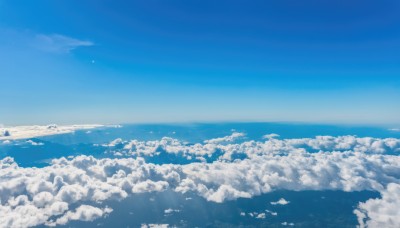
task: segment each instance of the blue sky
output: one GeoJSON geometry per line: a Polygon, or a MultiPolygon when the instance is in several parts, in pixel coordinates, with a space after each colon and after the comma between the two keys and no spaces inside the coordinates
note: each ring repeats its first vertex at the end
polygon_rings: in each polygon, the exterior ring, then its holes
{"type": "Polygon", "coordinates": [[[400,125],[400,1],[358,1],[299,0],[243,1],[110,1],[40,0],[36,1],[0,0],[0,95],[2,99],[0,122],[7,125],[24,124],[63,123],[189,122],[194,121],[289,121],[328,123],[400,125]]]}

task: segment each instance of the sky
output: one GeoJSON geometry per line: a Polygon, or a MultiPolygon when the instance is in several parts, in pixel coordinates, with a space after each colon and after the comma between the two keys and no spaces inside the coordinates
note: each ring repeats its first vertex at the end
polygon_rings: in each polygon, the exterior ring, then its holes
{"type": "Polygon", "coordinates": [[[328,0],[212,1],[149,0],[145,1],[49,0],[26,1],[18,0],[0,0],[0,124],[9,125],[38,124],[186,122],[240,121],[273,121],[381,125],[400,127],[400,13],[400,2],[396,0],[372,0],[332,1],[328,0]]]}

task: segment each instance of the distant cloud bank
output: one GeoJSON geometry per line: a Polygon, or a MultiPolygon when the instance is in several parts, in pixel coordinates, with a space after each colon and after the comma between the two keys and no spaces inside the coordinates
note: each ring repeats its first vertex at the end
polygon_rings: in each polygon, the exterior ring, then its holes
{"type": "Polygon", "coordinates": [[[7,127],[3,127],[3,129],[0,129],[0,140],[14,140],[21,139],[38,137],[43,136],[59,134],[64,134],[74,132],[75,130],[90,129],[103,126],[104,125],[70,125],[58,126],[53,124],[51,125],[41,125],[25,126],[7,127]]]}

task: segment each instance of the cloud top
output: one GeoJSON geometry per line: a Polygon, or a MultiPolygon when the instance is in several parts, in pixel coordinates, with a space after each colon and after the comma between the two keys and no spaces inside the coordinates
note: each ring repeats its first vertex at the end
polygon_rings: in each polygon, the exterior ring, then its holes
{"type": "MultiPolygon", "coordinates": [[[[50,166],[39,168],[21,168],[10,156],[0,161],[0,215],[0,225],[25,227],[44,224],[49,225],[67,224],[71,220],[91,221],[111,213],[112,209],[101,204],[106,201],[124,199],[130,195],[169,190],[181,193],[192,192],[210,201],[219,203],[239,198],[247,198],[277,190],[331,190],[354,191],[369,190],[378,191],[383,194],[382,200],[370,201],[360,205],[356,213],[366,224],[376,221],[382,223],[383,219],[394,213],[384,208],[397,208],[399,204],[393,204],[392,197],[399,199],[397,188],[400,184],[400,156],[387,154],[387,150],[396,151],[400,146],[398,139],[359,138],[352,136],[344,136],[340,137],[324,136],[313,138],[291,139],[281,140],[270,138],[264,142],[247,141],[237,144],[233,143],[230,136],[223,140],[209,140],[199,145],[188,145],[176,139],[165,138],[159,141],[151,141],[141,142],[133,140],[129,142],[118,140],[106,146],[123,145],[127,151],[155,154],[154,148],[164,147],[164,153],[171,153],[182,150],[192,154],[212,154],[221,150],[223,155],[239,151],[246,154],[248,158],[240,160],[231,160],[221,159],[211,163],[197,162],[184,165],[172,164],[163,164],[159,165],[146,162],[143,158],[95,158],[91,156],[78,156],[71,159],[62,158],[53,160],[50,166]],[[373,210],[373,208],[382,208],[382,210],[373,210]]],[[[285,205],[290,202],[281,199],[273,204],[285,205]]]]}

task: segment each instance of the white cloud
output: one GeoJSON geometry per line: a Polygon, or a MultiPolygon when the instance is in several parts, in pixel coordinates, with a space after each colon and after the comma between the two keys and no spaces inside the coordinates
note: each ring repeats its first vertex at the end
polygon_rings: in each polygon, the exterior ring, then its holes
{"type": "Polygon", "coordinates": [[[14,140],[21,139],[38,137],[43,136],[59,134],[64,134],[73,132],[76,130],[86,129],[90,129],[103,126],[104,125],[72,125],[58,126],[53,124],[51,125],[43,125],[23,126],[7,127],[7,128],[0,130],[4,132],[6,131],[9,133],[8,135],[0,134],[0,140],[14,140]]]}
{"type": "Polygon", "coordinates": [[[45,144],[41,142],[36,142],[31,140],[28,140],[25,142],[33,146],[42,146],[45,144]]]}
{"type": "Polygon", "coordinates": [[[261,213],[257,215],[256,218],[259,219],[265,219],[266,218],[266,214],[265,213],[261,213]]]}
{"type": "Polygon", "coordinates": [[[94,44],[93,42],[86,40],[81,40],[59,34],[52,34],[48,35],[44,34],[38,34],[34,36],[33,46],[42,51],[56,53],[68,53],[75,49],[79,47],[84,47],[93,46],[94,44]]]}
{"type": "Polygon", "coordinates": [[[103,144],[102,146],[107,147],[114,147],[118,145],[123,145],[125,142],[120,138],[118,138],[114,140],[107,144],[103,144]]]}
{"type": "Polygon", "coordinates": [[[180,210],[176,209],[169,208],[165,210],[164,211],[165,214],[170,214],[176,212],[180,212],[180,210]]]}
{"type": "MultiPolygon", "coordinates": [[[[185,165],[164,164],[160,165],[146,163],[143,158],[97,159],[90,156],[79,156],[69,160],[62,158],[53,160],[50,166],[39,168],[21,168],[10,158],[0,159],[0,214],[5,215],[0,217],[0,224],[23,227],[44,224],[64,224],[77,218],[82,220],[100,217],[109,213],[110,209],[90,208],[91,214],[82,214],[79,206],[103,202],[107,200],[120,200],[137,193],[164,191],[168,189],[177,192],[192,192],[210,201],[221,202],[242,197],[248,198],[280,189],[289,190],[336,190],[351,191],[372,190],[392,194],[392,183],[400,184],[400,156],[385,154],[391,150],[397,150],[400,146],[398,139],[359,138],[352,136],[335,137],[325,136],[312,139],[297,139],[283,140],[273,139],[263,142],[248,141],[238,144],[226,144],[226,140],[219,144],[211,143],[188,145],[178,140],[167,138],[157,141],[138,142],[134,140],[124,145],[134,152],[153,154],[160,145],[169,153],[212,154],[217,148],[225,154],[240,152],[247,155],[248,159],[231,161],[221,160],[210,163],[193,163],[185,165]],[[325,151],[309,153],[306,148],[325,151]],[[343,148],[343,152],[334,151],[343,148]]],[[[373,213],[367,213],[368,206],[360,206],[359,211],[374,219],[373,213]]],[[[276,202],[283,204],[288,201],[282,199],[276,202]]],[[[376,212],[385,215],[384,210],[376,212]]],[[[390,202],[384,196],[382,200],[390,202]]]]}
{"type": "Polygon", "coordinates": [[[381,191],[382,198],[376,199],[370,199],[363,203],[360,203],[358,207],[354,212],[356,214],[361,228],[368,227],[380,227],[395,228],[400,227],[400,184],[390,183],[385,190],[381,191]]]}
{"type": "Polygon", "coordinates": [[[69,211],[61,217],[59,218],[54,222],[51,221],[45,224],[51,226],[60,225],[64,225],[68,223],[68,222],[72,220],[85,221],[92,221],[103,216],[108,214],[112,212],[112,209],[108,208],[99,208],[88,205],[82,205],[77,208],[77,209],[73,211],[69,211]]]}
{"type": "Polygon", "coordinates": [[[286,205],[290,203],[290,201],[288,201],[283,198],[279,199],[278,201],[274,202],[270,202],[271,205],[286,205]]]}
{"type": "Polygon", "coordinates": [[[275,138],[280,137],[280,135],[273,133],[272,134],[268,134],[263,136],[263,139],[271,139],[275,138]]]}
{"type": "MultiPolygon", "coordinates": [[[[180,153],[187,158],[195,158],[202,161],[207,156],[209,157],[217,151],[222,151],[222,155],[219,160],[232,160],[235,154],[245,155],[250,158],[265,155],[284,155],[296,152],[305,152],[311,150],[318,152],[319,151],[329,152],[336,151],[350,151],[375,154],[396,153],[400,153],[400,139],[392,138],[387,138],[383,139],[368,137],[361,138],[354,136],[341,136],[337,137],[327,136],[318,136],[314,138],[288,139],[281,140],[273,138],[269,138],[265,141],[247,141],[240,143],[225,143],[234,141],[232,138],[242,137],[244,134],[236,132],[229,136],[215,139],[206,140],[203,144],[199,143],[192,145],[188,145],[176,139],[165,137],[160,140],[150,141],[143,141],[133,140],[129,142],[122,142],[126,151],[123,153],[140,156],[142,155],[153,156],[160,152],[158,149],[162,148],[166,153],[176,154],[180,153]]],[[[109,143],[114,145],[114,142],[109,143]]]]}
{"type": "Polygon", "coordinates": [[[243,133],[235,132],[228,136],[223,137],[219,138],[216,138],[208,140],[206,140],[203,142],[210,144],[219,144],[225,142],[232,142],[236,140],[237,139],[244,137],[246,135],[243,133]]]}
{"type": "Polygon", "coordinates": [[[267,211],[273,216],[277,216],[279,214],[277,212],[267,211]]]}

